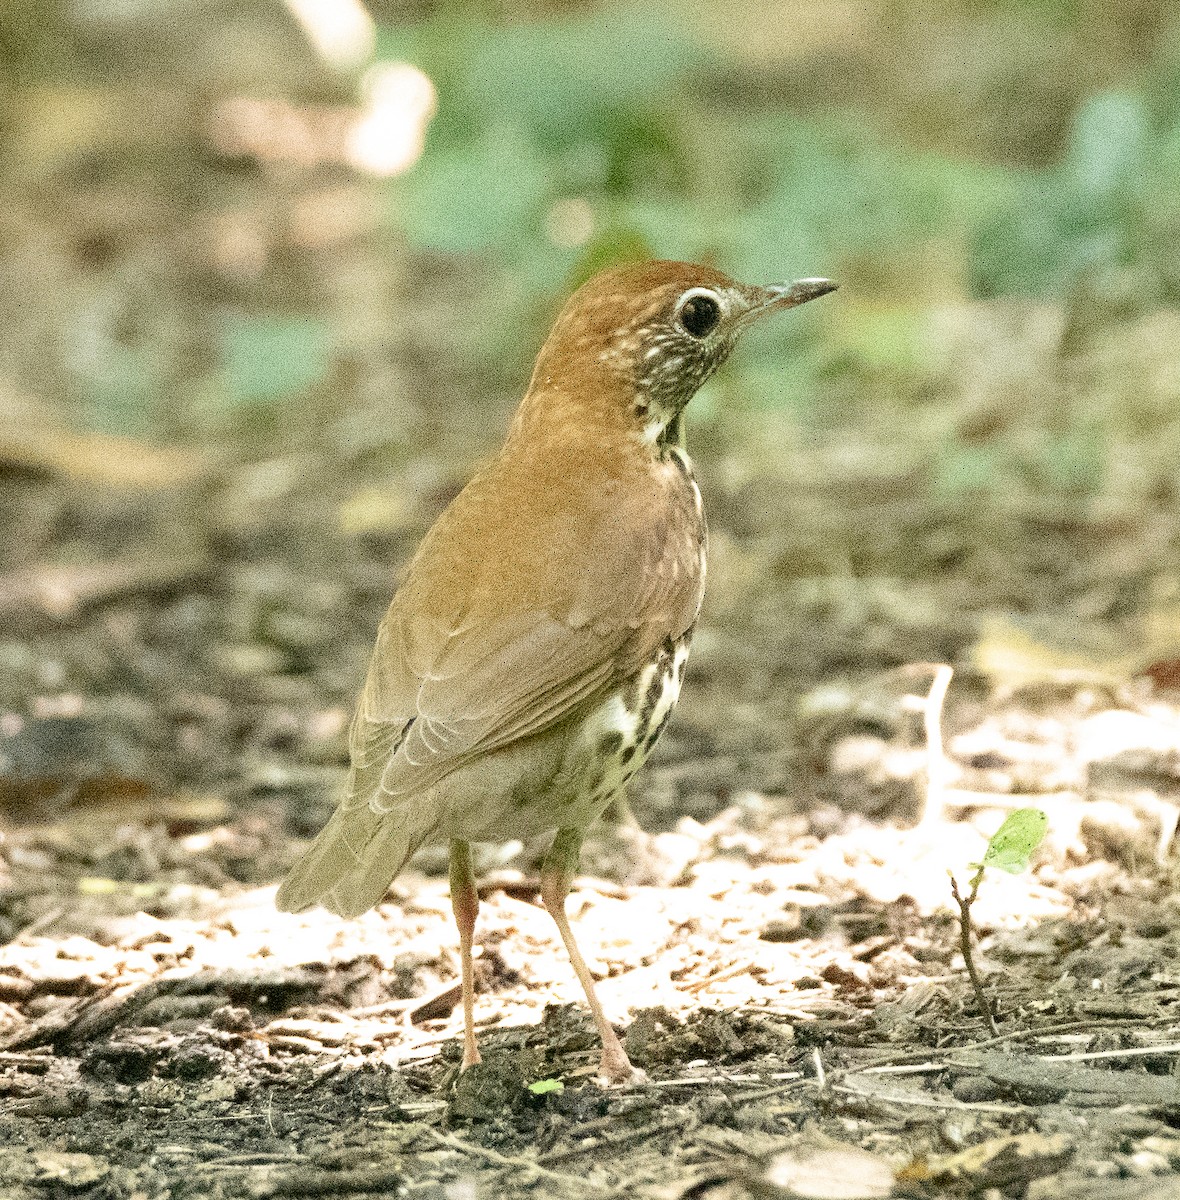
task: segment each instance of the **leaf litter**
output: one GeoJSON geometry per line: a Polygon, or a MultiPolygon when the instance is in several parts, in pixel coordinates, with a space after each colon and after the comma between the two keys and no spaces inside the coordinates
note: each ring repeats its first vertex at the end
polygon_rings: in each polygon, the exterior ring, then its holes
{"type": "MultiPolygon", "coordinates": [[[[570,905],[605,1002],[649,1084],[604,1091],[594,1084],[595,1037],[551,923],[538,904],[535,847],[490,848],[481,890],[478,1015],[487,1063],[459,1077],[457,958],[441,859],[425,855],[378,909],[348,924],[319,912],[289,918],[273,911],[273,887],[314,823],[303,813],[336,771],[240,787],[231,807],[174,799],[146,805],[122,790],[80,801],[76,786],[44,801],[52,818],[22,821],[6,839],[4,912],[16,935],[0,956],[0,1085],[5,1093],[0,1179],[18,1195],[101,1187],[107,1195],[297,1195],[348,1194],[711,1197],[940,1195],[1084,1196],[1094,1178],[1170,1176],[1180,1165],[1180,1096],[1172,1069],[1180,1050],[1180,922],[1150,805],[1135,824],[1122,808],[1113,833],[1089,812],[1096,764],[1104,796],[1155,789],[1159,812],[1171,803],[1174,757],[1159,738],[1097,754],[1049,819],[1048,840],[1025,875],[994,874],[976,901],[980,969],[1000,1030],[988,1036],[964,975],[946,872],[980,862],[1017,785],[1058,789],[1062,749],[1099,715],[1175,722],[1164,695],[1126,694],[1115,708],[1072,687],[952,690],[947,701],[945,784],[955,819],[913,822],[925,803],[925,754],[901,686],[888,673],[863,682],[890,723],[850,756],[839,713],[824,735],[823,797],[720,788],[703,772],[708,749],[695,743],[693,715],[632,798],[652,833],[624,821],[595,836],[570,905]],[[864,818],[859,797],[889,777],[900,800],[893,819],[864,818]],[[662,820],[661,794],[670,788],[698,815],[662,820]]],[[[1023,861],[1038,840],[1039,822],[999,856],[1023,861]]],[[[71,616],[74,629],[110,616],[110,601],[71,616]]],[[[176,600],[138,591],[125,602],[139,611],[176,600]]]]}

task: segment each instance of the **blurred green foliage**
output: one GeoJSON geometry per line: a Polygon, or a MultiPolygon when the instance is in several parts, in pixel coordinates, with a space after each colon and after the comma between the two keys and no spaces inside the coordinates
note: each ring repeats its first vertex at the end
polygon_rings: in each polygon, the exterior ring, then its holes
{"type": "MultiPolygon", "coordinates": [[[[863,96],[764,77],[751,84],[723,40],[685,22],[682,8],[643,1],[504,26],[460,5],[414,27],[382,30],[378,54],[419,65],[439,88],[439,110],[420,164],[388,187],[390,224],[420,250],[476,256],[487,264],[499,302],[484,306],[463,350],[482,372],[518,381],[552,313],[552,300],[610,261],[648,254],[713,262],[742,278],[769,281],[822,272],[845,285],[837,300],[755,331],[756,348],[733,365],[725,403],[789,406],[806,425],[845,416],[839,396],[858,391],[886,419],[963,387],[929,323],[938,306],[1015,296],[1062,306],[1075,346],[1063,344],[1040,364],[1050,377],[1090,341],[1078,322],[1126,321],[1180,298],[1180,46],[1163,55],[1127,34],[1120,61],[1092,91],[1093,65],[1080,62],[1111,20],[1087,2],[948,5],[944,17],[961,41],[946,88],[957,107],[976,99],[980,136],[970,136],[972,121],[915,135],[914,103],[904,100],[946,62],[903,59],[905,42],[875,46],[863,96]],[[1062,128],[1061,149],[1028,143],[994,156],[996,116],[986,105],[1018,112],[1022,100],[1006,82],[1005,52],[1015,81],[1037,72],[1032,129],[1062,128]],[[561,201],[584,202],[594,219],[591,238],[570,245],[553,225],[561,201]]],[[[1007,420],[1040,426],[1016,438],[1000,427],[992,438],[938,425],[934,488],[945,495],[1020,487],[1067,495],[1102,490],[1116,412],[1089,412],[1069,389],[1047,387],[1007,420]]],[[[933,83],[918,110],[935,126],[938,93],[933,83]]],[[[805,76],[816,60],[805,57],[777,69],[805,76]]],[[[698,418],[715,411],[707,393],[693,408],[698,418]]],[[[931,25],[932,44],[949,34],[931,25]]]]}
{"type": "Polygon", "coordinates": [[[713,10],[675,0],[510,6],[436,0],[407,9],[377,4],[376,62],[410,61],[430,76],[439,98],[420,161],[388,183],[325,161],[213,150],[211,131],[224,98],[276,97],[282,141],[361,98],[364,72],[327,69],[281,6],[246,0],[249,37],[186,0],[168,0],[207,44],[203,57],[131,35],[156,29],[160,14],[89,17],[52,6],[53,22],[27,21],[0,104],[0,126],[11,130],[8,244],[33,247],[24,285],[2,309],[28,390],[68,396],[84,421],[106,429],[196,438],[340,421],[339,441],[409,458],[445,425],[458,399],[482,397],[466,424],[492,441],[558,305],[573,287],[610,262],[653,255],[707,261],[753,282],[825,273],[842,284],[837,296],[762,327],[693,406],[694,443],[705,455],[739,445],[743,419],[768,472],[787,470],[764,431],[776,420],[782,445],[868,442],[943,503],[967,496],[1047,495],[1068,503],[1112,489],[1161,497],[1179,491],[1180,419],[1169,364],[1180,293],[1180,14],[1170,0],[862,0],[834,7],[742,1],[713,10]],[[56,338],[58,354],[27,351],[56,338]],[[175,82],[157,94],[144,80],[175,82]]]}
{"type": "Polygon", "coordinates": [[[221,341],[221,351],[228,395],[238,406],[273,401],[305,390],[325,377],[330,365],[330,342],[328,330],[322,323],[311,319],[236,315],[226,318],[221,341]]]}
{"type": "Polygon", "coordinates": [[[1180,296],[1180,261],[1174,251],[1180,234],[1180,111],[1167,119],[1155,117],[1146,93],[1106,92],[1087,98],[1076,113],[1064,162],[1017,180],[1010,201],[981,228],[974,242],[971,263],[973,289],[980,295],[1067,293],[1086,277],[1105,283],[1121,272],[1132,273],[1148,301],[1174,304],[1180,296]]]}
{"type": "MultiPolygon", "coordinates": [[[[959,154],[904,144],[885,120],[869,119],[842,95],[801,106],[727,89],[727,80],[742,70],[721,48],[687,31],[679,8],[641,3],[599,7],[576,19],[548,19],[506,27],[461,6],[414,27],[383,30],[378,55],[411,61],[434,79],[441,100],[422,163],[391,187],[392,220],[418,246],[441,251],[480,252],[539,286],[554,287],[574,268],[578,254],[547,236],[546,215],[555,201],[575,195],[591,203],[601,240],[641,241],[659,255],[714,259],[740,275],[770,279],[792,271],[836,271],[852,259],[876,259],[870,269],[887,284],[914,245],[937,237],[961,246],[973,295],[1064,294],[1083,273],[1128,266],[1152,278],[1155,300],[1172,303],[1180,293],[1175,255],[1161,253],[1180,232],[1180,105],[1157,72],[1134,89],[1079,96],[1064,161],[1039,169],[981,160],[966,146],[959,154]]],[[[1024,5],[1041,16],[1045,37],[1084,5],[1024,5]]],[[[961,89],[972,90],[971,72],[987,67],[963,59],[961,89]]]]}

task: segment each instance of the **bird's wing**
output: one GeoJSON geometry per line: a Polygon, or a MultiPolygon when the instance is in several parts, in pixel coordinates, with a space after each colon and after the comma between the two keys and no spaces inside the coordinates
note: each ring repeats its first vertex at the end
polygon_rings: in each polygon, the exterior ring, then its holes
{"type": "Polygon", "coordinates": [[[586,629],[574,630],[545,613],[536,613],[529,627],[518,621],[495,622],[470,628],[449,638],[430,661],[413,670],[403,657],[411,640],[400,621],[387,622],[382,629],[353,726],[351,742],[356,776],[348,801],[388,810],[409,795],[421,792],[470,759],[546,727],[606,685],[614,673],[614,647],[586,629]]]}
{"type": "Polygon", "coordinates": [[[694,621],[701,595],[700,558],[696,537],[664,537],[660,522],[611,522],[600,525],[596,573],[582,576],[559,551],[533,562],[526,591],[518,604],[491,603],[477,610],[410,573],[381,627],[349,738],[354,770],[344,805],[390,810],[475,757],[547,728],[643,666],[665,638],[683,633],[694,621]],[[622,536],[619,529],[641,529],[622,536]]]}

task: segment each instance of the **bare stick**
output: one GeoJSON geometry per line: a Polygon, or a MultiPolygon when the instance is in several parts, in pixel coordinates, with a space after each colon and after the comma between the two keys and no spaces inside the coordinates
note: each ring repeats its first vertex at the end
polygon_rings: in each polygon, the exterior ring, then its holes
{"type": "Polygon", "coordinates": [[[926,826],[944,817],[947,804],[947,794],[953,767],[944,750],[941,726],[942,713],[947,692],[953,676],[953,668],[946,664],[921,664],[933,668],[933,679],[922,706],[927,759],[925,804],[920,824],[926,826]]]}
{"type": "Polygon", "coordinates": [[[984,990],[974,959],[972,937],[971,907],[976,898],[979,885],[983,876],[982,865],[971,881],[971,890],[965,898],[961,895],[955,876],[950,874],[952,894],[958,906],[960,915],[960,947],[979,1008],[993,1037],[999,1037],[1000,1033],[989,1001],[984,990]]]}
{"type": "MultiPolygon", "coordinates": [[[[465,1154],[481,1159],[497,1167],[510,1167],[517,1171],[526,1171],[567,1188],[575,1181],[571,1176],[548,1170],[537,1160],[524,1156],[506,1156],[494,1150],[466,1142],[454,1135],[436,1129],[428,1125],[421,1125],[419,1130],[441,1144],[465,1154]]],[[[582,1187],[588,1186],[596,1190],[606,1190],[606,1185],[584,1175],[576,1181],[582,1187]]]]}

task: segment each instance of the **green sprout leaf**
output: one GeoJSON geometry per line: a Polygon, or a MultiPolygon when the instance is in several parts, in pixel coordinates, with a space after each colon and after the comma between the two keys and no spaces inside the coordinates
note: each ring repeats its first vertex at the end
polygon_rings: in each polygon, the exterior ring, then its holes
{"type": "Polygon", "coordinates": [[[1028,868],[1030,857],[1044,839],[1049,819],[1041,809],[1023,808],[1010,814],[990,840],[980,865],[982,868],[995,867],[1012,874],[1019,874],[1028,868]]]}
{"type": "Polygon", "coordinates": [[[528,1084],[528,1090],[534,1095],[540,1096],[551,1093],[560,1093],[564,1091],[565,1084],[560,1080],[553,1078],[547,1078],[528,1084]]]}

